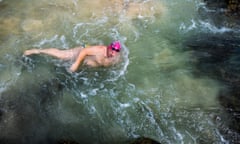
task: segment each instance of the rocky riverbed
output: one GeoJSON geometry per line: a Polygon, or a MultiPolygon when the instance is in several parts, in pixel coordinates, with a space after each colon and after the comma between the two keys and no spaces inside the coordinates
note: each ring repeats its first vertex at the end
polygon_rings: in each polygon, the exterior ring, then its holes
{"type": "Polygon", "coordinates": [[[227,112],[229,115],[220,116],[219,120],[222,121],[221,131],[231,143],[238,143],[240,140],[239,134],[240,134],[240,75],[240,37],[239,33],[240,21],[240,2],[237,0],[205,0],[207,7],[212,11],[209,11],[211,19],[220,27],[229,26],[233,28],[233,31],[226,32],[219,34],[219,33],[210,35],[202,33],[195,36],[187,40],[186,45],[189,49],[193,50],[193,62],[196,67],[195,76],[205,76],[213,78],[223,83],[226,87],[219,93],[218,98],[219,102],[222,106],[222,110],[227,112]],[[228,125],[223,128],[224,123],[228,125]],[[233,130],[233,132],[229,131],[233,130]]]}
{"type": "MultiPolygon", "coordinates": [[[[224,27],[230,28],[233,30],[222,33],[209,34],[203,33],[199,33],[186,39],[184,44],[185,46],[185,51],[191,51],[192,60],[190,61],[195,68],[192,72],[195,77],[207,77],[215,80],[219,82],[224,86],[218,94],[217,99],[222,106],[217,115],[213,115],[213,121],[218,124],[219,130],[230,143],[238,143],[240,140],[240,91],[240,49],[239,32],[240,24],[239,20],[240,14],[240,2],[237,0],[205,0],[205,4],[209,11],[199,9],[200,17],[212,20],[215,25],[219,28],[224,27]],[[226,112],[228,115],[221,115],[221,111],[226,112]]],[[[8,87],[8,89],[1,92],[0,101],[0,126],[2,133],[0,140],[1,144],[22,143],[33,142],[56,144],[75,144],[79,143],[70,136],[63,129],[72,126],[68,123],[61,124],[57,121],[46,119],[50,116],[57,114],[51,110],[58,106],[58,102],[62,99],[62,91],[64,87],[61,82],[66,79],[60,75],[53,75],[47,78],[43,74],[56,69],[53,63],[51,66],[45,67],[44,61],[38,60],[34,62],[39,66],[46,69],[28,68],[35,65],[18,59],[14,64],[14,68],[18,69],[20,67],[20,71],[28,75],[28,79],[18,79],[14,85],[8,87]],[[59,125],[64,125],[60,131],[54,129],[59,125]],[[38,73],[37,77],[41,77],[41,82],[36,77],[35,73],[38,73]],[[24,86],[20,85],[24,80],[24,86]]],[[[0,22],[0,42],[6,41],[12,35],[18,35],[23,32],[29,33],[38,34],[48,25],[54,25],[46,22],[49,20],[41,20],[34,18],[27,18],[23,20],[17,17],[11,17],[6,14],[6,18],[0,22]],[[20,26],[20,30],[15,28],[20,26]],[[7,28],[2,26],[8,25],[7,28]]],[[[146,143],[152,144],[161,143],[151,139],[142,137],[123,141],[127,143],[139,144],[146,143]]],[[[137,17],[136,10],[130,8],[137,6],[129,4],[126,8],[131,10],[127,17],[137,17]]],[[[159,15],[159,13],[153,13],[147,4],[147,15],[159,15]]],[[[205,132],[207,138],[198,140],[199,143],[205,143],[209,142],[207,132],[205,132]]],[[[8,5],[0,4],[0,12],[5,9],[8,5]]],[[[0,64],[0,69],[5,69],[5,63],[0,64]]],[[[60,8],[68,9],[64,5],[60,8]]],[[[87,133],[86,138],[91,134],[87,133]]],[[[2,90],[4,86],[2,86],[0,90],[2,90]]],[[[67,72],[63,71],[64,75],[67,72]]],[[[160,57],[158,62],[161,61],[160,57]]],[[[83,131],[82,135],[85,136],[83,131]]]]}

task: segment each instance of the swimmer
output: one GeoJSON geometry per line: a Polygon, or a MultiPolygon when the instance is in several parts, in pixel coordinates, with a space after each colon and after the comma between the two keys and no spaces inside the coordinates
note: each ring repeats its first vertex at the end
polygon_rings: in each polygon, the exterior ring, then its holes
{"type": "Polygon", "coordinates": [[[89,46],[85,48],[81,46],[66,50],[60,50],[56,48],[38,49],[34,49],[26,50],[24,53],[25,57],[34,54],[45,54],[63,60],[70,61],[74,61],[69,70],[74,73],[81,65],[85,65],[91,67],[101,67],[99,66],[108,67],[114,65],[120,62],[120,56],[121,45],[119,41],[115,41],[110,44],[111,45],[106,46],[102,45],[89,46]]]}

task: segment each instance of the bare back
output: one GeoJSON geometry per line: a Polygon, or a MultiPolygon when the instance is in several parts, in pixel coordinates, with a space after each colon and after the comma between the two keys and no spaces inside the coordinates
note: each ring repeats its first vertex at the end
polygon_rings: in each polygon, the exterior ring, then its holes
{"type": "Polygon", "coordinates": [[[97,54],[93,55],[90,55],[85,58],[83,64],[87,66],[94,67],[104,66],[106,67],[116,64],[119,60],[119,55],[117,55],[113,57],[108,57],[106,53],[107,51],[106,47],[104,46],[98,46],[96,47],[92,47],[92,49],[95,49],[97,54]]]}

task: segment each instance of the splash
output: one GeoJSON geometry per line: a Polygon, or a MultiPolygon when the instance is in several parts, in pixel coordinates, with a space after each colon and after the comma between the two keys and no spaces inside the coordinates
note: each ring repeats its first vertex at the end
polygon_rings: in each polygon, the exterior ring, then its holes
{"type": "MultiPolygon", "coordinates": [[[[182,53],[181,39],[187,35],[200,31],[221,33],[229,29],[225,27],[218,27],[209,21],[200,19],[194,15],[199,7],[204,6],[199,4],[199,0],[176,0],[172,1],[162,0],[158,1],[150,0],[130,0],[122,1],[96,0],[92,1],[82,0],[73,0],[69,1],[57,0],[50,2],[45,0],[39,6],[39,1],[35,0],[29,2],[21,1],[20,7],[14,6],[22,12],[17,20],[30,31],[24,31],[21,36],[15,39],[22,39],[22,43],[17,45],[13,39],[7,47],[15,47],[21,50],[31,47],[43,48],[54,47],[65,49],[84,44],[106,44],[118,39],[123,45],[122,55],[124,60],[119,64],[113,67],[96,69],[82,68],[79,72],[72,74],[65,71],[71,65],[48,57],[32,57],[26,66],[27,70],[20,70],[20,78],[27,81],[19,82],[22,87],[26,87],[26,91],[18,90],[26,97],[21,97],[22,103],[18,106],[25,106],[27,122],[33,122],[30,127],[26,124],[25,130],[34,129],[28,133],[35,132],[34,125],[39,125],[39,121],[32,121],[32,118],[36,118],[34,111],[28,112],[33,107],[37,114],[44,111],[39,119],[48,124],[45,120],[54,121],[45,127],[40,126],[46,134],[52,128],[51,132],[56,132],[54,127],[59,127],[58,131],[62,132],[71,138],[81,141],[82,132],[89,133],[90,141],[106,143],[115,138],[123,137],[123,139],[142,136],[148,136],[165,143],[195,143],[208,141],[213,142],[226,142],[213,123],[214,115],[218,114],[214,97],[218,91],[216,84],[207,78],[203,79],[193,78],[190,73],[193,68],[189,59],[190,52],[182,53]],[[43,97],[33,89],[29,89],[25,82],[37,82],[52,77],[56,78],[64,86],[63,95],[58,91],[53,91],[55,100],[40,106],[43,97]],[[36,21],[36,28],[41,28],[41,34],[33,35],[30,23],[25,21],[25,16],[32,19],[42,20],[44,27],[36,21]],[[163,7],[163,2],[168,3],[167,7],[163,7]],[[26,4],[33,6],[23,9],[26,4]],[[32,103],[32,107],[28,107],[27,102],[32,103]],[[30,73],[35,79],[29,78],[30,73]]],[[[6,69],[5,65],[0,65],[1,81],[6,76],[11,77],[13,73],[18,73],[18,69],[10,68],[6,69]]],[[[23,27],[15,25],[18,32],[22,32],[23,27]]],[[[3,81],[0,85],[3,92],[5,88],[3,81]]],[[[44,100],[50,100],[47,93],[44,100]]],[[[16,135],[21,137],[21,131],[16,135]]],[[[31,135],[25,139],[31,139],[31,135]]]]}

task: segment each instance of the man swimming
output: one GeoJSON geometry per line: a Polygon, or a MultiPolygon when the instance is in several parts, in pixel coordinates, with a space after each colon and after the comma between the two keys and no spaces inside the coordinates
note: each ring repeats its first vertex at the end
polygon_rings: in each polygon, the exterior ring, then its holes
{"type": "Polygon", "coordinates": [[[73,61],[73,63],[70,68],[69,70],[72,72],[76,72],[80,65],[85,65],[91,67],[98,67],[102,66],[107,67],[114,65],[120,62],[120,55],[121,45],[119,41],[115,41],[108,45],[109,46],[100,45],[90,46],[85,48],[83,47],[78,47],[66,50],[60,50],[56,48],[38,49],[34,49],[26,50],[24,53],[25,57],[34,54],[44,54],[52,56],[62,60],[68,60],[73,61]]]}

